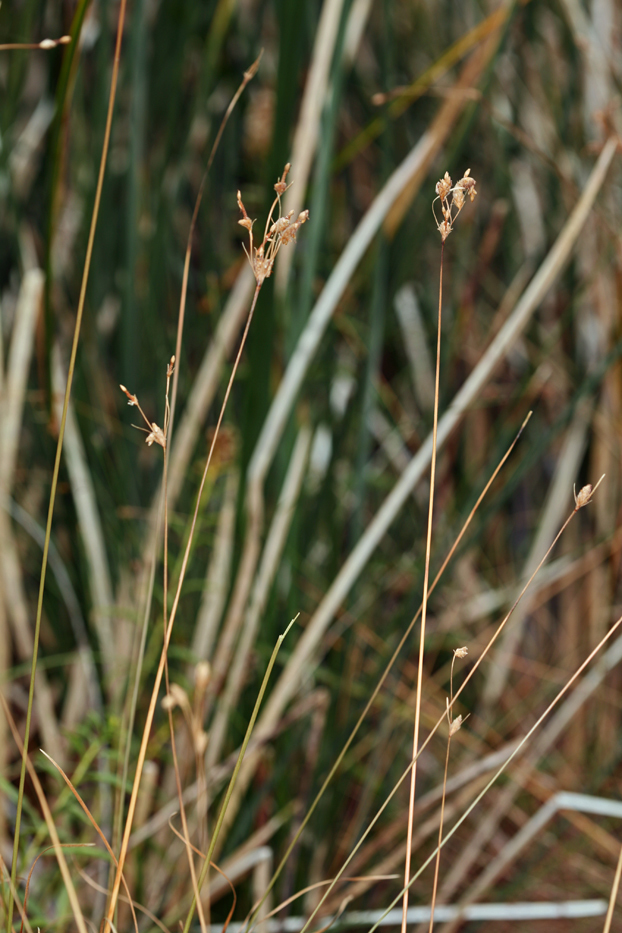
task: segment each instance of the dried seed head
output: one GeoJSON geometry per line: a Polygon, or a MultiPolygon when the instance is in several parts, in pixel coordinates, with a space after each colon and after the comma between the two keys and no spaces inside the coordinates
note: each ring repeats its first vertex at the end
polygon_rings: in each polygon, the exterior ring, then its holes
{"type": "Polygon", "coordinates": [[[464,206],[467,195],[472,202],[477,192],[475,187],[476,183],[474,179],[470,177],[470,169],[467,169],[463,176],[454,186],[451,178],[447,171],[442,179],[438,181],[435,189],[438,196],[433,203],[433,210],[438,229],[444,242],[451,231],[458,215],[464,206]],[[436,200],[440,200],[443,220],[440,224],[437,220],[434,205],[436,200]]]}
{"type": "Polygon", "coordinates": [[[445,200],[451,191],[453,184],[452,180],[448,172],[446,170],[444,177],[437,182],[435,191],[441,200],[445,200]]]}
{"type": "Polygon", "coordinates": [[[459,212],[464,205],[465,199],[464,192],[462,188],[456,187],[453,194],[453,204],[459,212]]]}
{"type": "Polygon", "coordinates": [[[575,512],[587,505],[591,500],[595,492],[602,482],[606,474],[603,474],[595,486],[588,484],[581,488],[578,494],[576,492],[576,488],[573,484],[573,491],[575,502],[575,512]]]}
{"type": "Polygon", "coordinates": [[[136,406],[138,404],[137,397],[129,392],[129,390],[124,386],[120,384],[120,389],[124,392],[128,400],[128,405],[132,406],[136,406]]]}
{"type": "Polygon", "coordinates": [[[309,214],[307,210],[300,213],[295,221],[293,218],[293,211],[282,217],[280,213],[281,207],[281,196],[288,189],[287,178],[290,167],[289,162],[285,167],[281,178],[275,185],[276,196],[269,213],[262,241],[259,246],[254,246],[253,235],[253,222],[248,216],[243,204],[240,192],[237,193],[237,203],[244,217],[237,222],[249,231],[249,248],[244,247],[256,280],[259,287],[271,275],[276,255],[281,247],[296,239],[296,235],[300,227],[308,218],[309,214]],[[276,220],[272,220],[273,215],[278,206],[279,215],[276,220]]]}
{"type": "Polygon", "coordinates": [[[180,685],[175,683],[171,683],[169,691],[162,700],[162,708],[166,710],[173,710],[176,706],[189,708],[189,703],[188,698],[186,693],[180,685]]]}
{"type": "Polygon", "coordinates": [[[468,650],[467,646],[465,646],[454,650],[454,656],[458,658],[462,659],[468,656],[468,650]]]}
{"type": "Polygon", "coordinates": [[[208,741],[208,736],[206,732],[201,729],[194,737],[195,750],[197,755],[202,757],[207,749],[208,741]]]}
{"type": "Polygon", "coordinates": [[[462,715],[459,715],[449,723],[449,736],[451,737],[457,733],[460,729],[463,723],[462,715]]]}
{"type": "Polygon", "coordinates": [[[151,446],[156,443],[164,449],[166,448],[166,438],[161,428],[160,429],[156,423],[151,423],[151,432],[148,433],[146,440],[146,445],[151,446]]]}
{"type": "Polygon", "coordinates": [[[280,180],[274,185],[274,189],[279,197],[285,192],[288,186],[287,185],[286,179],[291,167],[291,163],[287,163],[284,168],[284,170],[280,180]]]}
{"type": "Polygon", "coordinates": [[[449,222],[446,220],[438,225],[438,229],[441,234],[442,240],[444,242],[452,231],[453,228],[449,222]]]}
{"type": "Polygon", "coordinates": [[[211,675],[211,668],[208,662],[204,661],[200,661],[196,666],[195,671],[195,686],[198,691],[204,692],[209,683],[211,675]]]}

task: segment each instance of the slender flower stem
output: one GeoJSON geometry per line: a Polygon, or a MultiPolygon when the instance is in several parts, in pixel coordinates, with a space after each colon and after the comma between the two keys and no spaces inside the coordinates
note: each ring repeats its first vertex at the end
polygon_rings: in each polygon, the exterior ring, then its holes
{"type": "Polygon", "coordinates": [[[412,846],[416,777],[416,761],[418,752],[423,672],[423,665],[427,611],[429,575],[436,466],[440,368],[443,275],[444,240],[441,247],[437,333],[437,344],[433,428],[433,439],[429,501],[422,607],[417,682],[415,716],[412,758],[414,762],[411,773],[404,884],[403,909],[401,931],[406,933],[412,846]]]}

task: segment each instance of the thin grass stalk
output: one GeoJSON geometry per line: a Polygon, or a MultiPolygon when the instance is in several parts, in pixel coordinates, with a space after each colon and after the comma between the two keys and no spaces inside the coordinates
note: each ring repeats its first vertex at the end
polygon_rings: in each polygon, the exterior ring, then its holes
{"type": "Polygon", "coordinates": [[[437,894],[440,863],[440,847],[442,840],[442,836],[444,825],[446,790],[451,739],[451,731],[448,736],[445,761],[443,781],[443,787],[439,827],[438,848],[434,874],[430,912],[429,933],[433,933],[434,915],[437,894]]]}
{"type": "Polygon", "coordinates": [[[178,364],[174,371],[171,398],[170,429],[171,435],[173,425],[176,406],[178,382],[179,364],[181,357],[181,347],[185,315],[189,269],[193,238],[199,211],[208,175],[227,123],[239,99],[247,85],[257,72],[263,53],[263,49],[257,58],[244,74],[243,79],[230,102],[224,115],[212,147],[195,202],[193,213],[189,230],[182,279],[175,356],[178,364]]]}
{"type": "Polygon", "coordinates": [[[430,562],[436,465],[440,370],[441,334],[444,239],[441,248],[437,329],[437,344],[431,465],[428,519],[421,618],[415,713],[411,778],[410,787],[404,882],[404,895],[401,930],[406,933],[409,892],[409,880],[411,860],[416,778],[416,763],[418,750],[423,676],[423,666],[427,612],[429,572],[430,562]]]}
{"type": "MultiPolygon", "coordinates": [[[[2,905],[6,911],[5,882],[5,878],[7,884],[10,885],[10,879],[8,870],[0,854],[0,886],[2,905]]],[[[28,933],[33,933],[32,929],[17,890],[14,889],[14,900],[21,918],[22,924],[21,929],[25,928],[28,933]]]]}
{"type": "Polygon", "coordinates": [[[127,0],[121,0],[119,11],[115,51],[104,138],[82,279],[69,365],[50,493],[43,558],[40,577],[29,691],[15,823],[15,831],[11,870],[11,887],[9,893],[6,928],[7,933],[11,933],[13,917],[13,891],[15,886],[25,779],[27,764],[36,671],[49,547],[67,413],[73,378],[90,268],[110,138],[120,61],[121,47],[127,0]]]}
{"type": "MultiPolygon", "coordinates": [[[[183,832],[183,839],[187,854],[192,886],[197,903],[200,924],[202,933],[206,933],[206,924],[202,904],[198,894],[196,874],[190,841],[180,776],[175,737],[172,705],[168,705],[168,714],[175,779],[177,789],[183,832]]],[[[168,445],[171,411],[169,407],[168,388],[167,382],[166,405],[166,419],[165,432],[166,444],[163,450],[163,482],[162,486],[164,519],[163,540],[163,614],[164,640],[166,641],[168,626],[167,616],[168,610],[168,514],[167,491],[168,469],[168,445]]],[[[165,654],[165,677],[166,695],[170,697],[168,658],[165,654]]],[[[175,367],[173,378],[174,380],[178,367],[175,367]]]]}
{"type": "MultiPolygon", "coordinates": [[[[243,760],[257,717],[272,670],[281,646],[284,640],[299,616],[296,616],[289,624],[284,632],[280,635],[274,648],[260,688],[234,770],[218,815],[208,850],[205,857],[205,862],[198,881],[199,892],[209,871],[211,857],[214,851],[218,838],[243,760]]],[[[193,899],[183,929],[183,933],[188,933],[196,905],[193,899]]]]}
{"type": "MultiPolygon", "coordinates": [[[[452,828],[443,839],[440,845],[435,849],[411,878],[409,884],[413,884],[430,864],[436,856],[438,851],[444,847],[503,773],[528,741],[544,720],[559,702],[596,655],[622,624],[622,615],[590,653],[526,734],[514,750],[452,828]]],[[[386,909],[380,918],[370,929],[367,933],[374,933],[382,920],[404,896],[402,890],[386,909]]]]}
{"type": "MultiPolygon", "coordinates": [[[[299,838],[310,819],[320,800],[341,764],[359,729],[380,692],[402,649],[417,621],[421,612],[421,605],[400,640],[349,736],[329,772],[303,820],[297,833],[292,840],[276,870],[266,894],[272,889],[299,838]]],[[[513,441],[493,472],[473,507],[435,577],[428,594],[433,592],[462,540],[483,500],[517,443],[531,416],[530,411],[513,441]]],[[[249,927],[255,921],[254,910],[249,919],[249,927]]],[[[406,777],[411,767],[412,762],[403,776],[406,777]]]]}
{"type": "Polygon", "coordinates": [[[616,869],[613,886],[611,891],[603,933],[610,933],[610,929],[618,893],[621,875],[622,875],[622,847],[621,847],[616,869]]]}
{"type": "MultiPolygon", "coordinates": [[[[448,729],[447,745],[442,788],[442,793],[438,840],[438,851],[435,866],[430,913],[429,933],[433,932],[435,906],[436,902],[440,864],[440,849],[444,824],[446,793],[451,740],[454,734],[460,729],[462,722],[461,715],[452,721],[449,705],[453,706],[453,673],[457,652],[454,651],[451,664],[450,681],[450,698],[447,711],[448,729]]],[[[466,656],[467,650],[465,648],[459,649],[460,657],[466,656]]]]}
{"type": "Polygon", "coordinates": [[[175,595],[162,650],[143,733],[121,846],[119,862],[112,889],[110,902],[105,921],[112,923],[120,885],[120,877],[126,858],[140,781],[160,687],[169,645],[196,525],[202,496],[209,468],[233,383],[249,331],[261,286],[257,284],[242,338],[230,377],[210,447],[196,500],[195,508],[175,595]]]}

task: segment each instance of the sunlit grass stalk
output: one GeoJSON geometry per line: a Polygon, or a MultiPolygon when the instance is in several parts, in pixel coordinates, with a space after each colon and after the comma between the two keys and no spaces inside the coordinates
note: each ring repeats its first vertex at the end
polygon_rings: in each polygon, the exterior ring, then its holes
{"type": "MultiPolygon", "coordinates": [[[[195,865],[190,841],[179,768],[175,736],[172,705],[168,704],[167,708],[168,714],[172,753],[176,785],[183,831],[183,839],[187,855],[192,887],[197,904],[200,924],[202,933],[206,933],[206,923],[202,904],[198,893],[195,865]]],[[[166,442],[163,452],[163,498],[164,520],[163,544],[163,623],[165,640],[168,627],[167,615],[168,611],[168,509],[167,489],[168,471],[168,456],[171,419],[171,410],[169,400],[169,389],[170,373],[167,373],[166,410],[164,435],[166,442]]],[[[168,657],[165,653],[165,677],[166,695],[170,696],[168,657]]]]}
{"type": "Polygon", "coordinates": [[[622,872],[622,847],[621,847],[611,892],[604,926],[603,933],[610,933],[611,924],[616,903],[622,872]]]}
{"type": "Polygon", "coordinates": [[[427,612],[429,575],[436,466],[441,342],[443,266],[444,252],[444,240],[441,245],[437,326],[437,336],[435,386],[433,417],[433,438],[431,462],[429,501],[422,605],[416,694],[412,760],[414,765],[411,770],[407,832],[404,883],[405,887],[402,920],[402,933],[406,933],[409,890],[410,865],[411,861],[416,777],[416,764],[418,752],[423,672],[423,666],[427,612]]]}
{"type": "Polygon", "coordinates": [[[410,785],[404,880],[404,894],[401,931],[406,933],[409,892],[409,881],[412,850],[412,841],[416,780],[416,763],[418,752],[423,674],[423,667],[427,613],[429,573],[432,533],[437,450],[438,415],[439,401],[443,278],[444,247],[446,239],[452,231],[453,225],[464,204],[468,194],[472,201],[476,193],[475,182],[471,177],[468,169],[462,179],[454,186],[448,173],[436,184],[436,193],[440,201],[443,220],[437,226],[442,238],[440,262],[435,383],[429,502],[419,648],[413,741],[412,766],[410,785]]]}
{"type": "Polygon", "coordinates": [[[103,145],[83,271],[63,405],[50,491],[43,556],[41,569],[33,645],[33,651],[18,793],[11,871],[11,882],[6,920],[6,932],[11,933],[13,918],[13,893],[17,876],[17,868],[24,789],[32,713],[45,584],[52,524],[68,407],[72,385],[91,262],[109,146],[119,69],[121,47],[127,0],[120,0],[116,42],[103,145]]]}

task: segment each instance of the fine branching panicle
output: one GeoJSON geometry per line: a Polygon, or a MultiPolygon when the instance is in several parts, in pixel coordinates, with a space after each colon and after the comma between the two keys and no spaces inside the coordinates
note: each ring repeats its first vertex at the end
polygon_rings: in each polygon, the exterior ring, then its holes
{"type": "Polygon", "coordinates": [[[131,393],[124,385],[120,385],[120,389],[124,392],[128,400],[128,405],[137,407],[146,424],[148,425],[148,429],[139,426],[133,425],[136,429],[147,433],[146,444],[151,447],[154,442],[166,450],[167,440],[168,426],[170,415],[169,395],[170,381],[174,371],[175,357],[172,356],[167,367],[167,380],[165,410],[164,430],[162,429],[154,422],[150,422],[144,412],[140,404],[136,395],[131,393]]]}
{"type": "Polygon", "coordinates": [[[475,180],[470,175],[470,169],[467,169],[461,179],[454,185],[448,172],[437,182],[436,187],[437,198],[433,201],[433,212],[438,229],[444,242],[453,229],[453,225],[464,205],[467,195],[472,202],[477,194],[475,180]],[[439,223],[434,206],[440,199],[443,220],[439,223]]]}
{"type": "Polygon", "coordinates": [[[256,247],[253,240],[253,226],[255,221],[250,219],[243,204],[240,191],[237,192],[237,202],[243,217],[237,222],[249,232],[249,247],[243,246],[250,264],[258,286],[262,285],[266,278],[270,277],[276,256],[280,248],[295,240],[298,230],[309,219],[309,211],[305,210],[299,213],[295,220],[291,211],[286,215],[281,215],[281,198],[289,186],[286,179],[291,167],[287,162],[281,177],[274,186],[276,197],[273,202],[266,222],[263,239],[260,245],[256,247]],[[272,218],[278,205],[278,218],[273,222],[272,218]]]}

